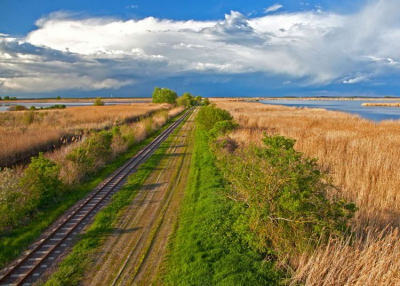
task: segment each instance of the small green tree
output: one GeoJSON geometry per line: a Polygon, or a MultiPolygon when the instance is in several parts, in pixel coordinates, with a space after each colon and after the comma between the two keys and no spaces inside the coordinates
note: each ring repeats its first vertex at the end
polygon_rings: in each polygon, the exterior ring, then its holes
{"type": "Polygon", "coordinates": [[[199,95],[195,97],[195,100],[198,102],[200,102],[202,99],[203,98],[199,95]]]}
{"type": "Polygon", "coordinates": [[[155,87],[155,88],[152,95],[152,99],[154,103],[167,103],[174,104],[176,101],[177,97],[178,97],[176,92],[167,88],[161,88],[155,87]]]}
{"type": "Polygon", "coordinates": [[[10,99],[9,96],[5,96],[4,99],[5,100],[9,100],[10,99]]]}
{"type": "Polygon", "coordinates": [[[59,96],[57,96],[56,99],[59,100],[62,98],[59,96]]]}
{"type": "Polygon", "coordinates": [[[210,105],[210,102],[208,98],[205,98],[203,101],[203,105],[208,106],[206,105],[210,105]]]}
{"type": "Polygon", "coordinates": [[[104,102],[102,101],[100,97],[97,97],[95,101],[94,102],[94,106],[104,106],[104,102]]]}

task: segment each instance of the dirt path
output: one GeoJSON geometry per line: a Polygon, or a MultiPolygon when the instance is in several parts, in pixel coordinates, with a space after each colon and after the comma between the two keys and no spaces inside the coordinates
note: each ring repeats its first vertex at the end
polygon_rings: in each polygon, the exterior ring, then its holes
{"type": "Polygon", "coordinates": [[[94,261],[82,282],[83,285],[151,285],[157,274],[166,249],[168,239],[172,232],[174,224],[177,219],[180,205],[187,179],[193,145],[194,114],[193,113],[175,137],[173,142],[159,165],[148,178],[132,203],[126,210],[118,222],[114,231],[110,236],[104,246],[96,253],[94,261]]]}

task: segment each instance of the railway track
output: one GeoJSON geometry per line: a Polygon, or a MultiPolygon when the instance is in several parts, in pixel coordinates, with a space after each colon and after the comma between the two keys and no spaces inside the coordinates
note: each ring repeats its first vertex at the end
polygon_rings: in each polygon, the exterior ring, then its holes
{"type": "Polygon", "coordinates": [[[0,285],[30,285],[39,279],[44,273],[50,267],[55,263],[60,256],[65,255],[66,249],[71,246],[72,242],[85,226],[91,222],[94,216],[123,185],[127,176],[135,170],[173,131],[190,113],[192,109],[184,114],[161,134],[155,138],[152,142],[140,151],[93,190],[92,194],[87,198],[71,208],[67,217],[61,220],[56,226],[46,233],[42,239],[34,244],[29,250],[25,252],[24,256],[2,271],[0,275],[0,285]]]}

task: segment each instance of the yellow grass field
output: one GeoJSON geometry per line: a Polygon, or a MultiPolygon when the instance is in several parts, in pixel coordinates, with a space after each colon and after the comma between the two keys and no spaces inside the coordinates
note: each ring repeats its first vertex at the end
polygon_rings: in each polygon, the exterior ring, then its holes
{"type": "Polygon", "coordinates": [[[329,172],[338,188],[338,195],[356,203],[359,209],[353,223],[358,239],[351,247],[347,241],[333,242],[327,247],[323,246],[312,255],[307,254],[293,263],[297,266],[294,277],[299,281],[306,281],[308,285],[378,285],[394,285],[400,282],[400,263],[398,258],[400,254],[400,245],[398,233],[395,228],[400,226],[400,169],[400,121],[385,121],[377,123],[344,113],[325,110],[266,105],[254,102],[241,102],[219,99],[213,99],[217,106],[230,111],[241,126],[230,136],[241,144],[261,144],[262,133],[283,135],[297,140],[295,148],[309,156],[318,158],[320,166],[329,172]]]}
{"type": "Polygon", "coordinates": [[[60,110],[27,111],[13,112],[0,112],[0,159],[1,165],[8,164],[27,157],[49,146],[59,143],[60,138],[82,134],[83,130],[100,129],[123,123],[127,121],[146,116],[158,110],[171,108],[171,106],[166,104],[138,103],[133,104],[104,106],[95,106],[73,107],[60,110]]]}

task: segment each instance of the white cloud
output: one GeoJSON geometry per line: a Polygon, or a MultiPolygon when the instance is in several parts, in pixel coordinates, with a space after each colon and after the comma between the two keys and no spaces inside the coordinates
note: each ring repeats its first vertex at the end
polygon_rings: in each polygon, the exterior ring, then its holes
{"type": "Polygon", "coordinates": [[[275,4],[269,7],[264,9],[264,13],[266,14],[267,13],[274,12],[282,8],[284,6],[280,4],[275,4]]]}
{"type": "Polygon", "coordinates": [[[218,21],[175,21],[150,17],[139,20],[122,20],[107,18],[82,18],[63,12],[54,13],[37,21],[38,28],[23,38],[17,39],[4,34],[0,34],[0,76],[3,88],[27,91],[45,91],[61,89],[87,89],[118,88],[135,83],[147,76],[163,78],[167,76],[184,76],[190,73],[199,73],[203,75],[228,75],[254,72],[284,77],[283,82],[295,79],[296,84],[320,86],[339,82],[345,84],[373,81],[374,75],[400,72],[400,19],[398,15],[400,2],[395,0],[377,0],[366,5],[359,11],[353,14],[341,14],[311,11],[267,15],[250,19],[235,10],[218,21]]]}
{"type": "Polygon", "coordinates": [[[353,84],[362,82],[367,81],[368,81],[368,76],[366,75],[361,75],[354,78],[351,78],[343,81],[344,84],[353,84]]]}

